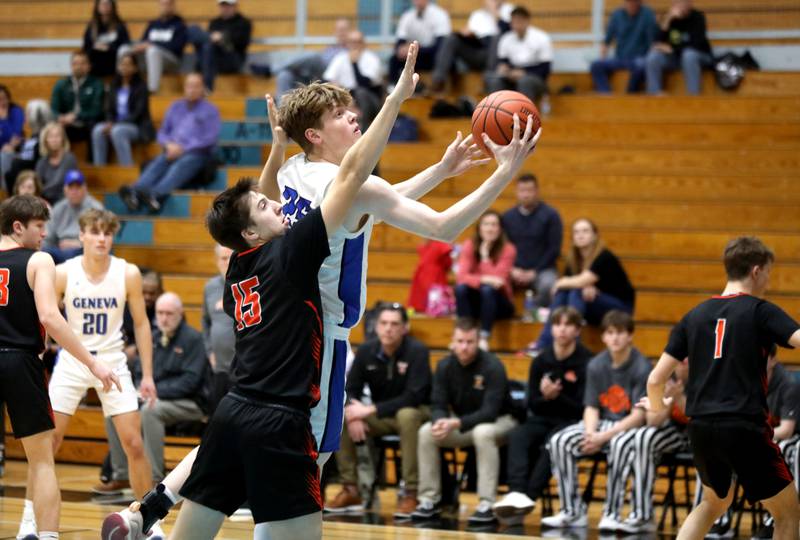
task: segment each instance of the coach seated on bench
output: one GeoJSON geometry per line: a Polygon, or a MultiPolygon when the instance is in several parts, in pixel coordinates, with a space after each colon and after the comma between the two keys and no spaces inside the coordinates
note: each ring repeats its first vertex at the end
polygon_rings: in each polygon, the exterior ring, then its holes
{"type": "MultiPolygon", "coordinates": [[[[185,321],[182,301],[176,293],[166,292],[156,300],[156,317],[157,327],[153,332],[153,374],[158,397],[153,406],[142,405],[140,410],[145,450],[152,467],[154,484],[164,479],[164,440],[166,427],[185,422],[199,421],[204,418],[207,399],[205,388],[209,367],[202,335],[185,321]]],[[[119,465],[127,462],[116,433],[109,432],[109,442],[115,481],[127,480],[126,467],[119,465]]]]}
{"type": "Polygon", "coordinates": [[[358,491],[356,446],[368,438],[394,434],[399,434],[402,463],[402,478],[405,482],[405,493],[398,503],[395,517],[407,519],[416,507],[418,482],[417,445],[419,428],[430,416],[429,408],[431,385],[429,350],[423,343],[408,335],[409,323],[405,308],[397,303],[386,303],[379,306],[376,326],[377,338],[359,347],[346,382],[348,404],[345,409],[346,424],[342,434],[340,450],[336,454],[337,463],[343,486],[332,502],[324,506],[327,512],[341,512],[362,509],[362,499],[358,491]],[[369,388],[372,404],[362,404],[365,386],[369,388]]]}

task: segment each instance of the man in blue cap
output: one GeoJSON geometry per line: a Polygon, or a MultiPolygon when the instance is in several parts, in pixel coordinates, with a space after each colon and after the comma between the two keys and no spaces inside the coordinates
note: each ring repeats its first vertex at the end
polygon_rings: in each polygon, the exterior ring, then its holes
{"type": "Polygon", "coordinates": [[[47,225],[47,235],[43,243],[43,249],[53,257],[55,263],[58,264],[82,252],[79,236],[80,229],[78,221],[80,215],[89,208],[103,209],[103,205],[88,193],[84,175],[77,169],[71,169],[66,173],[64,181],[64,198],[55,204],[52,211],[51,218],[47,225]]]}

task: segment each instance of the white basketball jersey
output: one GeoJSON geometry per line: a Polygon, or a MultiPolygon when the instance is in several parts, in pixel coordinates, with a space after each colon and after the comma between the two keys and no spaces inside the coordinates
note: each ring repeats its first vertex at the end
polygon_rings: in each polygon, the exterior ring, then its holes
{"type": "MultiPolygon", "coordinates": [[[[360,321],[365,309],[368,246],[375,218],[371,216],[357,232],[349,232],[342,226],[329,238],[330,254],[323,263],[319,273],[319,283],[323,309],[323,319],[326,324],[349,330],[360,321]]],[[[278,172],[278,178],[284,215],[288,216],[293,225],[311,210],[319,207],[327,190],[337,174],[339,166],[328,162],[308,161],[302,153],[289,158],[278,172]]]]}
{"type": "Polygon", "coordinates": [[[92,283],[88,278],[82,266],[82,255],[68,260],[64,263],[67,269],[67,282],[64,297],[67,320],[72,330],[87,350],[98,353],[121,352],[123,347],[122,327],[127,294],[125,281],[126,261],[112,256],[110,265],[102,283],[92,283]]]}

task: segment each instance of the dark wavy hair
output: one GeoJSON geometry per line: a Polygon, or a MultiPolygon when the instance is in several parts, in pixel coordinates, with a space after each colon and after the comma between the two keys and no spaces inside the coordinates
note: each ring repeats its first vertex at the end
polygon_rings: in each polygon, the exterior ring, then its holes
{"type": "Polygon", "coordinates": [[[247,251],[250,247],[241,234],[251,224],[249,200],[251,191],[255,189],[255,182],[250,178],[242,178],[232,187],[225,190],[215,198],[206,216],[206,225],[211,235],[217,243],[238,252],[247,251]]]}
{"type": "MultiPolygon", "coordinates": [[[[90,25],[92,39],[96,40],[100,32],[100,28],[103,23],[99,11],[99,3],[104,0],[95,0],[90,25]]],[[[115,29],[123,24],[123,22],[118,13],[116,0],[109,0],[111,4],[111,13],[109,27],[111,29],[115,29]]]]}

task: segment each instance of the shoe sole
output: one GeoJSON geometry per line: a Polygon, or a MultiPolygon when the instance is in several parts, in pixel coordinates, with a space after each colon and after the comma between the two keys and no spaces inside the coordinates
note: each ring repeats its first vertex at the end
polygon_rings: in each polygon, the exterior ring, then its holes
{"type": "Polygon", "coordinates": [[[468,517],[468,524],[482,525],[485,524],[491,523],[495,523],[497,522],[497,518],[496,517],[484,518],[474,518],[470,517],[469,519],[468,517]]]}
{"type": "Polygon", "coordinates": [[[441,513],[436,513],[438,514],[424,515],[413,514],[410,516],[413,521],[428,521],[441,518],[441,513]]]}
{"type": "Polygon", "coordinates": [[[523,515],[526,515],[530,513],[534,510],[534,505],[522,507],[510,506],[498,506],[493,508],[495,515],[499,518],[506,518],[523,515]]]}
{"type": "Polygon", "coordinates": [[[325,513],[335,514],[339,514],[360,512],[364,512],[364,508],[363,505],[351,505],[351,506],[333,509],[329,508],[325,508],[323,509],[325,513]]]}
{"type": "Polygon", "coordinates": [[[104,519],[101,530],[101,540],[131,540],[130,536],[130,530],[124,518],[118,514],[111,514],[104,519]]]}

